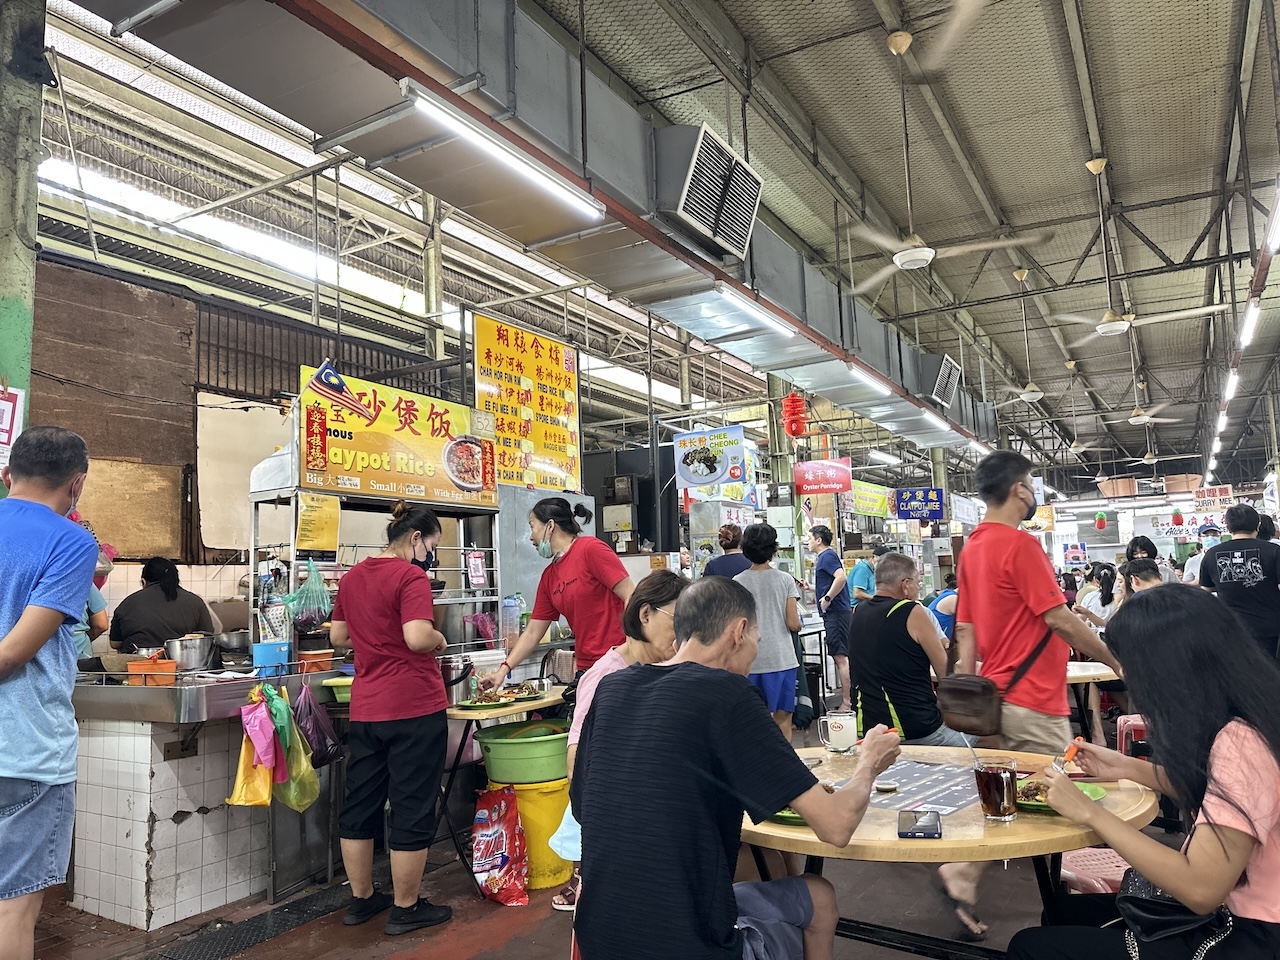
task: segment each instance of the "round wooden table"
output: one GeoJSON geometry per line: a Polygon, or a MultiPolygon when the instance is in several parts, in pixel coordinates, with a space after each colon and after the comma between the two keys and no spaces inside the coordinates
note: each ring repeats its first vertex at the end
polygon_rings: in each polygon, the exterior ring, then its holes
{"type": "Polygon", "coordinates": [[[1091,661],[1070,661],[1067,666],[1067,681],[1068,685],[1114,681],[1120,679],[1112,670],[1103,663],[1091,661]]]}
{"type": "MultiPolygon", "coordinates": [[[[825,858],[890,862],[930,863],[989,861],[1032,858],[1045,911],[1053,917],[1060,888],[1061,853],[1101,843],[1099,836],[1056,814],[1019,810],[1015,820],[1005,823],[985,820],[979,802],[942,817],[942,839],[902,839],[897,836],[898,809],[870,806],[847,846],[837,847],[818,840],[810,827],[778,824],[768,820],[758,825],[744,817],[742,840],[753,848],[762,879],[768,879],[760,847],[808,856],[807,872],[821,873],[825,858]]],[[[1002,952],[985,947],[841,917],[837,927],[837,936],[897,951],[946,960],[989,960],[1003,956],[1002,952]]],[[[1108,792],[1099,804],[1138,829],[1153,821],[1158,811],[1158,798],[1152,790],[1130,781],[1100,783],[1108,792]]],[[[829,753],[822,747],[798,749],[799,756],[823,760],[812,772],[822,781],[835,782],[852,776],[858,764],[854,756],[829,753]]],[[[900,759],[972,766],[972,754],[965,748],[903,746],[900,759]]],[[[978,749],[978,756],[1014,757],[1019,769],[1038,773],[1054,759],[1045,755],[978,749]]]]}

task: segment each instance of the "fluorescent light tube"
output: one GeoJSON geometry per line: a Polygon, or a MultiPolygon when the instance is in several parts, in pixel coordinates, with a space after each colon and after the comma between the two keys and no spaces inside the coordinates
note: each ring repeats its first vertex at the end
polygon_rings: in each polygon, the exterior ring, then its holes
{"type": "Polygon", "coordinates": [[[1269,251],[1273,254],[1280,252],[1280,215],[1273,214],[1272,222],[1267,237],[1267,244],[1269,251]]]}
{"type": "Polygon", "coordinates": [[[897,465],[903,462],[900,457],[878,450],[870,450],[868,454],[869,458],[880,463],[890,465],[897,465]]]}
{"type": "Polygon", "coordinates": [[[1217,422],[1217,433],[1220,434],[1224,432],[1228,423],[1228,414],[1224,411],[1219,414],[1217,422]]]}
{"type": "MultiPolygon", "coordinates": [[[[1239,338],[1239,345],[1242,350],[1250,345],[1254,336],[1260,315],[1260,303],[1256,300],[1251,300],[1247,306],[1239,338]]],[[[1280,218],[1276,221],[1280,224],[1280,218]]]]}
{"type": "Polygon", "coordinates": [[[1212,482],[1212,473],[1207,471],[1204,476],[1202,482],[1204,486],[1209,486],[1212,482]]]}
{"type": "Polygon", "coordinates": [[[1211,452],[1214,454],[1221,452],[1222,443],[1220,437],[1215,437],[1212,446],[1211,452]]]}
{"type": "Polygon", "coordinates": [[[1239,377],[1237,369],[1232,369],[1229,373],[1223,395],[1224,401],[1229,401],[1233,399],[1237,391],[1239,383],[1239,377]]]}
{"type": "Polygon", "coordinates": [[[950,431],[950,427],[942,418],[927,410],[922,411],[923,419],[932,426],[941,431],[950,431]]]}
{"type": "Polygon", "coordinates": [[[771,312],[756,302],[744,296],[720,280],[716,284],[717,293],[729,301],[737,308],[746,312],[784,336],[791,337],[795,336],[795,329],[785,323],[771,312]]]}
{"type": "Polygon", "coordinates": [[[1059,492],[1054,488],[1046,484],[1043,488],[1045,492],[1057,496],[1059,492]]]}
{"type": "Polygon", "coordinates": [[[989,455],[992,451],[991,448],[976,440],[971,440],[969,444],[970,448],[976,453],[981,456],[989,455]]]}
{"type": "Polygon", "coordinates": [[[606,212],[605,206],[588,192],[567,180],[516,148],[453,105],[440,100],[415,81],[405,77],[400,82],[402,96],[411,99],[419,110],[461,138],[485,151],[492,157],[556,197],[563,203],[595,221],[602,219],[606,212]]]}
{"type": "Polygon", "coordinates": [[[882,396],[890,396],[893,390],[884,382],[877,377],[869,373],[858,366],[851,361],[848,365],[849,371],[856,379],[875,390],[882,396]]]}

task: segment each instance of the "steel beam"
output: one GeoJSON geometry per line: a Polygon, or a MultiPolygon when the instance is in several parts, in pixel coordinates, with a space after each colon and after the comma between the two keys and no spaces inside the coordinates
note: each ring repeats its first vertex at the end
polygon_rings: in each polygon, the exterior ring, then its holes
{"type": "Polygon", "coordinates": [[[298,169],[259,186],[245,189],[171,218],[166,222],[173,224],[197,216],[214,212],[240,201],[252,198],[275,190],[318,173],[329,170],[353,159],[349,154],[334,156],[305,168],[298,169]]]}
{"type": "Polygon", "coordinates": [[[312,146],[313,153],[322,154],[349,141],[395,123],[414,113],[416,106],[412,101],[407,100],[392,105],[361,120],[340,129],[332,134],[314,140],[312,146]]]}

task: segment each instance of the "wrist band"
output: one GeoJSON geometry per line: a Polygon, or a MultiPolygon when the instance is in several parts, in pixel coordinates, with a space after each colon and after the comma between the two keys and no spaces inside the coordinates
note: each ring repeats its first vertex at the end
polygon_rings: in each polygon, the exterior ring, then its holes
{"type": "Polygon", "coordinates": [[[500,667],[505,667],[508,673],[510,673],[512,669],[511,664],[505,659],[501,662],[500,667]]]}

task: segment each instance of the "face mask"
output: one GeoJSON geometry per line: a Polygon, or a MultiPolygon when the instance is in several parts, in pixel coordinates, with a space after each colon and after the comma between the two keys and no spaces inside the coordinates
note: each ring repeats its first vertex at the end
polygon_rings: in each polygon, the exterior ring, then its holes
{"type": "Polygon", "coordinates": [[[550,539],[551,529],[549,524],[544,529],[544,533],[542,538],[538,545],[537,550],[539,556],[544,559],[552,559],[554,555],[554,551],[550,539]]]}
{"type": "Polygon", "coordinates": [[[1213,536],[1206,536],[1202,538],[1202,544],[1204,549],[1207,550],[1221,543],[1220,538],[1213,536]]]}
{"type": "Polygon", "coordinates": [[[428,549],[424,559],[418,560],[416,556],[417,548],[417,543],[413,548],[413,554],[408,562],[420,569],[430,577],[430,570],[434,563],[434,553],[428,549]]]}
{"type": "Polygon", "coordinates": [[[1031,521],[1035,516],[1039,505],[1035,494],[1034,487],[1030,485],[1024,485],[1032,490],[1032,503],[1027,509],[1027,511],[1024,517],[1024,521],[1031,521]]]}

